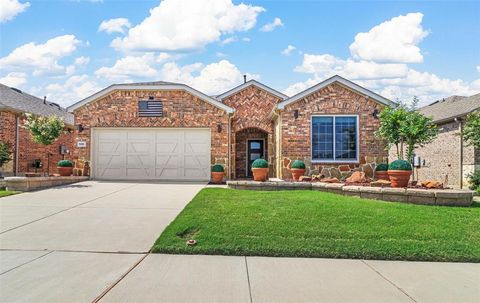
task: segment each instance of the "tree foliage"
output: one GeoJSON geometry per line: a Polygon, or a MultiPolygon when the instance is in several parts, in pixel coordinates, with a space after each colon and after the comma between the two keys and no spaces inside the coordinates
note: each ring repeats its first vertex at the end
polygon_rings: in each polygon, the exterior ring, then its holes
{"type": "Polygon", "coordinates": [[[432,118],[425,116],[417,111],[416,107],[419,100],[415,97],[412,102],[411,107],[401,103],[398,107],[392,108],[387,108],[382,111],[379,116],[380,122],[380,127],[376,132],[376,136],[387,141],[389,149],[395,145],[398,159],[412,160],[415,149],[431,142],[435,139],[438,133],[438,128],[433,122],[432,118]]]}
{"type": "Polygon", "coordinates": [[[5,164],[11,160],[11,153],[10,146],[6,143],[2,141],[0,141],[0,167],[1,167],[5,164]]]}
{"type": "Polygon", "coordinates": [[[49,145],[51,144],[60,137],[64,130],[65,125],[62,119],[57,116],[39,116],[28,114],[26,114],[26,120],[24,126],[30,133],[34,141],[35,142],[44,145],[49,145]]]}
{"type": "Polygon", "coordinates": [[[466,143],[472,145],[477,148],[480,148],[480,112],[475,112],[469,114],[464,125],[462,134],[464,139],[466,143]]]}

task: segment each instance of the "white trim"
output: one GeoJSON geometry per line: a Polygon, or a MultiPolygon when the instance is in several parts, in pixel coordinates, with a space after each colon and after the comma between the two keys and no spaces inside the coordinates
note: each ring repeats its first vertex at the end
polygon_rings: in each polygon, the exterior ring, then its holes
{"type": "Polygon", "coordinates": [[[373,92],[350,81],[337,75],[335,75],[295,95],[284,101],[277,104],[277,109],[284,109],[288,105],[300,100],[317,91],[331,84],[336,82],[348,88],[366,96],[373,99],[378,102],[387,106],[396,106],[396,103],[373,92]]]}
{"type": "Polygon", "coordinates": [[[233,113],[234,109],[224,104],[213,98],[208,96],[203,93],[184,84],[167,84],[145,85],[134,85],[136,84],[128,85],[118,84],[114,84],[66,108],[68,112],[72,112],[81,107],[91,102],[107,95],[116,90],[182,90],[188,92],[193,95],[219,108],[224,110],[228,113],[233,113]]]}
{"type": "Polygon", "coordinates": [[[265,159],[265,139],[263,138],[247,138],[246,141],[246,165],[245,170],[246,168],[246,175],[244,176],[248,177],[248,162],[250,161],[249,158],[248,149],[249,145],[249,141],[263,141],[263,147],[262,145],[263,153],[263,159],[265,159]]]}
{"type": "Polygon", "coordinates": [[[216,97],[218,100],[222,100],[252,85],[257,87],[263,90],[268,92],[273,95],[276,96],[281,99],[284,100],[288,98],[288,96],[281,93],[257,81],[252,79],[232,89],[231,89],[224,93],[216,97]]]}
{"type": "Polygon", "coordinates": [[[313,164],[326,163],[359,163],[360,153],[360,148],[359,143],[360,145],[359,121],[359,115],[357,114],[314,114],[316,115],[311,115],[310,120],[310,147],[311,151],[310,156],[311,161],[313,164]],[[335,117],[356,117],[356,159],[347,159],[335,160],[335,154],[336,150],[335,143],[335,117]],[[334,160],[329,160],[313,159],[313,117],[333,117],[333,154],[334,160]]]}

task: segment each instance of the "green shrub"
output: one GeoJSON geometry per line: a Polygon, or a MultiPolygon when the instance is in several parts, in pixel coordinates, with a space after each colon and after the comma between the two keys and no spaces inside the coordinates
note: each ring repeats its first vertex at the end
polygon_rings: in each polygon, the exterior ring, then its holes
{"type": "Polygon", "coordinates": [[[410,171],[412,170],[412,166],[411,165],[408,161],[404,160],[395,160],[388,165],[388,170],[399,170],[410,171]]]}
{"type": "Polygon", "coordinates": [[[305,163],[303,161],[299,160],[295,160],[291,165],[291,169],[305,169],[305,163]]]}
{"type": "Polygon", "coordinates": [[[388,169],[388,164],[384,163],[381,163],[376,166],[375,171],[387,171],[388,169]]]}
{"type": "Polygon", "coordinates": [[[475,173],[471,174],[468,175],[468,179],[470,184],[470,189],[479,191],[480,189],[480,171],[476,171],[475,173]]]}
{"type": "Polygon", "coordinates": [[[256,159],[252,164],[252,168],[268,168],[268,162],[264,159],[258,158],[260,159],[256,159]]]}
{"type": "Polygon", "coordinates": [[[2,141],[0,141],[0,167],[1,167],[5,164],[11,160],[11,153],[10,146],[6,143],[2,141]]]}
{"type": "Polygon", "coordinates": [[[223,166],[219,164],[216,164],[212,166],[211,171],[212,172],[224,172],[224,168],[223,166]]]}
{"type": "Polygon", "coordinates": [[[57,167],[73,167],[73,162],[69,160],[61,160],[57,163],[57,167]]]}

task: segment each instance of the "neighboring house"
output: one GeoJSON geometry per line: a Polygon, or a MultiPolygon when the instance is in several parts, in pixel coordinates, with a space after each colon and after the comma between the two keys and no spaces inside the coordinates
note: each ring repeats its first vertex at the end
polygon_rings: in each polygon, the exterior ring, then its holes
{"type": "Polygon", "coordinates": [[[164,82],[155,82],[124,84],[114,84],[67,108],[74,114],[77,143],[74,156],[91,162],[91,176],[98,179],[141,179],[208,180],[210,176],[210,166],[216,162],[225,165],[227,179],[250,178],[250,163],[259,156],[269,160],[271,177],[290,178],[287,167],[290,160],[299,159],[305,161],[309,173],[321,172],[326,175],[341,177],[349,173],[353,169],[361,169],[370,174],[376,162],[384,162],[388,156],[384,143],[374,137],[374,131],[379,127],[378,113],[386,106],[396,105],[389,100],[339,76],[334,76],[290,98],[281,93],[254,80],[250,80],[216,97],[208,96],[184,84],[164,82]]]}
{"type": "Polygon", "coordinates": [[[463,126],[467,115],[472,112],[480,110],[480,93],[470,97],[458,96],[453,96],[433,103],[418,110],[423,114],[432,117],[434,121],[438,126],[440,131],[438,137],[431,143],[421,148],[416,149],[415,154],[420,157],[420,166],[417,170],[418,172],[418,180],[433,179],[444,182],[447,177],[448,182],[448,186],[459,188],[468,187],[468,181],[467,176],[476,170],[480,170],[480,150],[465,144],[460,135],[463,126]]]}
{"type": "Polygon", "coordinates": [[[59,160],[65,158],[60,152],[60,146],[63,145],[69,150],[73,150],[73,132],[62,135],[56,142],[51,145],[46,147],[33,141],[29,132],[23,127],[25,118],[23,114],[28,113],[46,116],[55,115],[63,118],[68,129],[73,130],[73,115],[69,113],[63,108],[54,103],[35,97],[15,88],[13,88],[0,84],[0,140],[9,144],[12,151],[12,160],[1,168],[0,170],[5,176],[16,175],[21,175],[27,172],[47,172],[48,154],[50,152],[50,173],[56,173],[56,165],[59,160]],[[39,159],[42,163],[43,167],[39,169],[34,169],[34,162],[39,159]]]}

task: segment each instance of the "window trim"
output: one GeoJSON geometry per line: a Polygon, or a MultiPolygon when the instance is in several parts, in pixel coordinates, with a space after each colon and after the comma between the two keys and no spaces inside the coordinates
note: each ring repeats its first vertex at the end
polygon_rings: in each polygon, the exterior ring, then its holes
{"type": "Polygon", "coordinates": [[[315,164],[322,163],[359,163],[360,143],[359,120],[359,114],[315,114],[310,116],[310,156],[311,162],[315,164]],[[313,156],[313,117],[333,117],[333,154],[335,158],[336,149],[335,144],[336,139],[335,124],[335,117],[356,117],[356,159],[344,159],[338,160],[334,159],[330,160],[326,159],[322,160],[323,159],[314,159],[313,156]]]}

